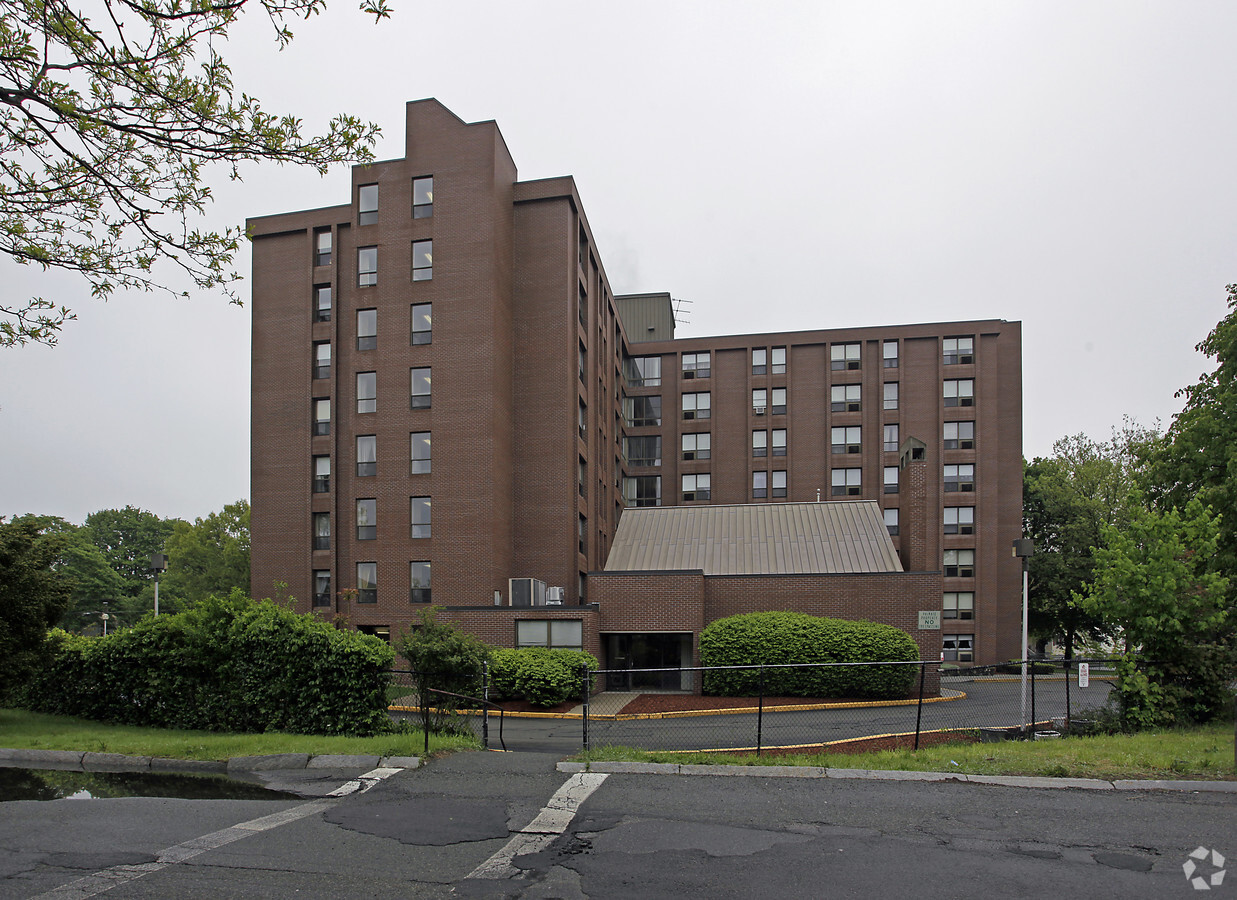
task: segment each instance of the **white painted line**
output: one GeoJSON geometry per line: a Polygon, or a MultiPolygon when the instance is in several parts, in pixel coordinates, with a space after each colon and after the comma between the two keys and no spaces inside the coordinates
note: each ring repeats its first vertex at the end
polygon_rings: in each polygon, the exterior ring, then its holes
{"type": "Polygon", "coordinates": [[[559,788],[529,825],[516,834],[496,853],[466,877],[480,879],[506,879],[517,875],[518,871],[512,864],[515,857],[543,850],[566,830],[581,805],[601,784],[608,776],[602,773],[575,773],[559,788]]]}
{"type": "Polygon", "coordinates": [[[346,783],[328,795],[331,799],[318,799],[268,815],[234,825],[209,834],[193,838],[160,851],[155,862],[137,865],[119,865],[83,877],[32,898],[30,900],[85,900],[116,887],[236,841],[324,811],[335,805],[340,797],[367,791],[382,780],[402,770],[398,768],[377,768],[346,783]]]}

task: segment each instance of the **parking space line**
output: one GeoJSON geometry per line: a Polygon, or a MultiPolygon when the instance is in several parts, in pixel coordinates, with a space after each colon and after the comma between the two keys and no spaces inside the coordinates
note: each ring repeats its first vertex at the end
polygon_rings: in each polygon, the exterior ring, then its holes
{"type": "Polygon", "coordinates": [[[467,878],[484,879],[504,879],[519,874],[513,864],[514,857],[543,850],[566,830],[581,805],[601,784],[608,776],[603,773],[575,773],[559,788],[529,825],[511,837],[507,844],[469,874],[467,878]]]}

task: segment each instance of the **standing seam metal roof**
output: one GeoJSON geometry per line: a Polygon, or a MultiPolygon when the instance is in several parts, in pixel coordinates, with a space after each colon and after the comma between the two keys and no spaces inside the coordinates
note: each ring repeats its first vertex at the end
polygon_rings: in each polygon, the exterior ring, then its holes
{"type": "Polygon", "coordinates": [[[903,568],[876,501],[837,501],[831,502],[635,508],[624,510],[604,571],[676,570],[699,569],[706,575],[821,574],[900,572],[903,568]]]}

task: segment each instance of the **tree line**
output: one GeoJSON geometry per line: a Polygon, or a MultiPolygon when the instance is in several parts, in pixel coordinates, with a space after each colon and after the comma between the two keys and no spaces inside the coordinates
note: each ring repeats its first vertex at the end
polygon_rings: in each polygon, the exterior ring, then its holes
{"type": "Polygon", "coordinates": [[[1040,644],[1057,639],[1071,657],[1079,644],[1118,652],[1119,698],[1124,718],[1132,724],[1152,725],[1181,720],[1206,720],[1232,705],[1232,686],[1237,673],[1237,284],[1227,286],[1229,312],[1196,348],[1216,362],[1213,370],[1177,393],[1185,403],[1166,431],[1127,420],[1106,442],[1075,434],[1055,442],[1052,455],[1024,465],[1024,531],[1037,545],[1029,567],[1030,629],[1040,644]]]}

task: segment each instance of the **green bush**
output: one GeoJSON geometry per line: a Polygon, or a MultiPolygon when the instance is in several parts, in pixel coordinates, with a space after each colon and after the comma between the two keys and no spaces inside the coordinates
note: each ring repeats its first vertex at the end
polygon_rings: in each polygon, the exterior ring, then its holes
{"type": "Polygon", "coordinates": [[[482,692],[481,678],[491,649],[474,636],[462,631],[450,623],[437,621],[437,608],[429,607],[421,611],[419,622],[398,637],[396,642],[399,654],[405,658],[410,666],[417,697],[422,727],[425,733],[453,733],[462,730],[457,711],[472,707],[482,692]]]}
{"type": "Polygon", "coordinates": [[[585,687],[583,672],[585,665],[590,672],[598,669],[598,661],[590,654],[582,651],[538,648],[492,650],[490,661],[491,699],[524,699],[535,705],[549,707],[574,699],[581,698],[585,687]]]}
{"type": "MultiPolygon", "coordinates": [[[[919,659],[919,649],[908,634],[891,626],[869,622],[832,619],[791,612],[763,612],[738,615],[714,621],[703,630],[700,637],[701,666],[728,666],[911,661],[919,659]]],[[[918,674],[915,666],[835,666],[830,667],[736,670],[704,673],[704,693],[725,696],[753,696],[761,692],[771,696],[844,697],[891,699],[907,697],[918,674]]]]}
{"type": "Polygon", "coordinates": [[[49,664],[21,691],[20,704],[30,710],[141,726],[246,732],[285,731],[294,733],[372,735],[389,729],[385,693],[393,653],[383,641],[351,631],[340,631],[311,615],[298,615],[269,601],[254,602],[236,589],[227,598],[211,597],[183,613],[147,618],[134,628],[102,638],[82,638],[54,630],[47,638],[49,664]]]}

